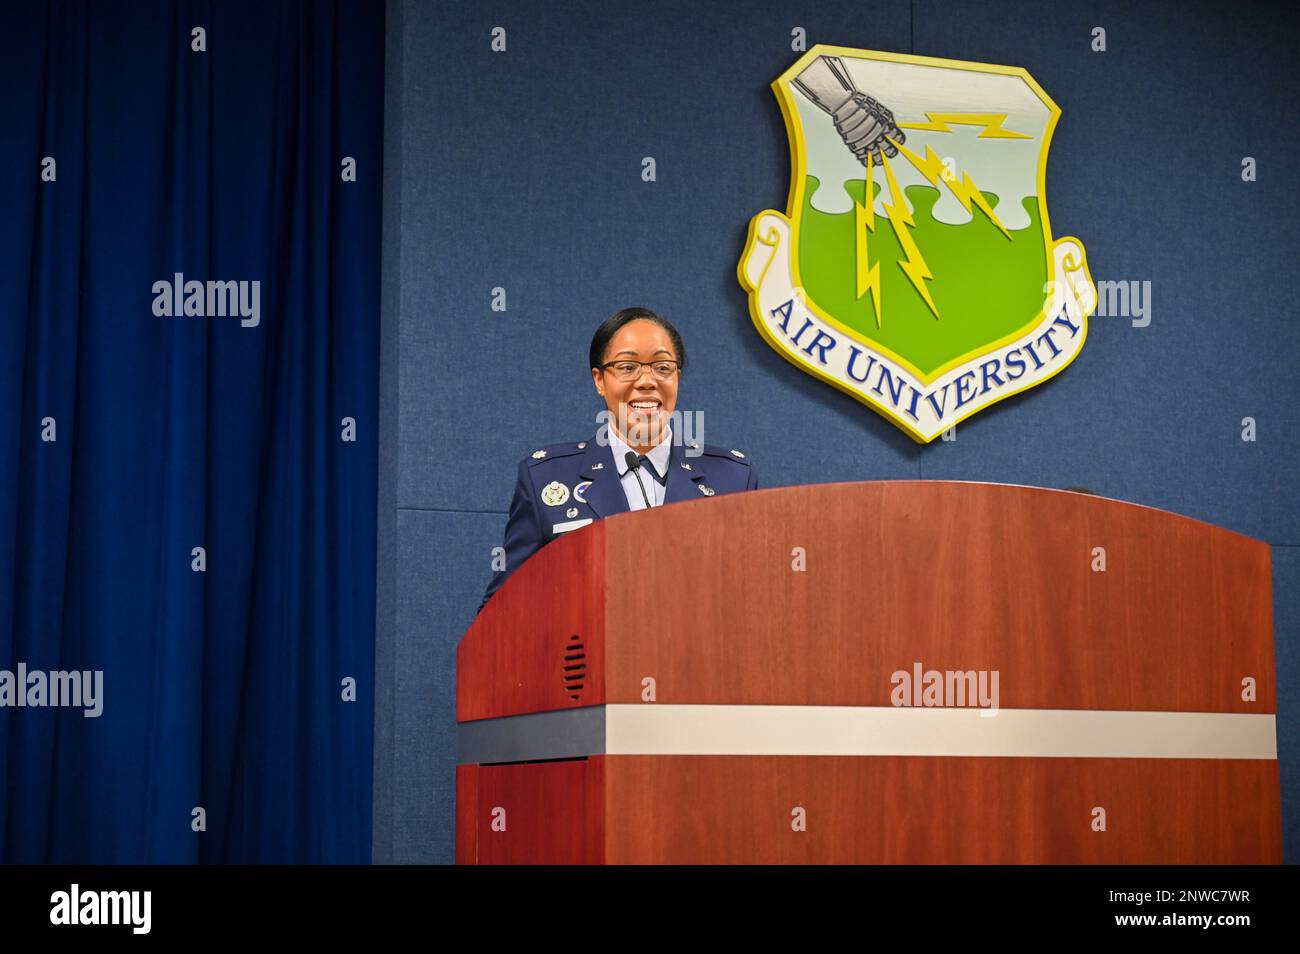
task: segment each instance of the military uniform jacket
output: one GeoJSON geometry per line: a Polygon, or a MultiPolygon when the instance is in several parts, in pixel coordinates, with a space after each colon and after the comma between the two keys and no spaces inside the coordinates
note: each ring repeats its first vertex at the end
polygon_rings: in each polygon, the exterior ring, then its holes
{"type": "MultiPolygon", "coordinates": [[[[550,445],[534,451],[521,462],[504,538],[506,569],[496,572],[488,585],[480,609],[512,573],[543,546],[560,536],[611,515],[630,511],[611,447],[593,439],[581,442],[550,445]]],[[[749,460],[741,451],[707,444],[687,447],[674,443],[671,450],[664,492],[664,504],[705,498],[726,493],[757,489],[756,473],[749,460]]]]}

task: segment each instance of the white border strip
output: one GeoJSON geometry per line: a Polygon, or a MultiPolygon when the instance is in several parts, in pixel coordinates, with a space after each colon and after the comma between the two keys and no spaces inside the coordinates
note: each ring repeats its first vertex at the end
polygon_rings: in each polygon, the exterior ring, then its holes
{"type": "Polygon", "coordinates": [[[1277,759],[1275,716],[1271,714],[1073,710],[726,705],[667,705],[652,703],[606,705],[606,753],[612,755],[794,755],[863,756],[972,756],[1217,759],[1277,759]]]}

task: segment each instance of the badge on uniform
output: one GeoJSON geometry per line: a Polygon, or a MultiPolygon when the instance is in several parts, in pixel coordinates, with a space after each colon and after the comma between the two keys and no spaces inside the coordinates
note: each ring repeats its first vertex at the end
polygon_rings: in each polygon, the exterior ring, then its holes
{"type": "Polygon", "coordinates": [[[553,481],[545,486],[541,493],[542,502],[549,506],[559,506],[564,504],[569,498],[569,490],[567,486],[557,481],[553,481]]]}
{"type": "Polygon", "coordinates": [[[715,495],[715,491],[711,488],[703,484],[699,484],[698,486],[702,494],[706,496],[711,496],[715,495]]]}
{"type": "Polygon", "coordinates": [[[578,516],[579,511],[577,507],[572,507],[567,510],[565,514],[567,518],[574,518],[578,516]]]}
{"type": "Polygon", "coordinates": [[[586,503],[585,492],[591,485],[593,481],[583,481],[574,486],[573,493],[573,497],[576,502],[582,503],[586,503]]]}
{"type": "Polygon", "coordinates": [[[570,521],[553,525],[552,532],[557,535],[563,533],[571,531],[593,523],[593,518],[586,518],[584,519],[570,521]]]}

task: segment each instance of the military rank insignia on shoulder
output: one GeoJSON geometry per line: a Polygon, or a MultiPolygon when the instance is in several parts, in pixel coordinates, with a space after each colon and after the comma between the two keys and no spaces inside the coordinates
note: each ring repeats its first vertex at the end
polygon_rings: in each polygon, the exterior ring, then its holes
{"type": "Polygon", "coordinates": [[[717,445],[705,444],[701,452],[704,456],[723,458],[748,466],[749,461],[745,453],[737,449],[722,447],[717,445]]]}
{"type": "Polygon", "coordinates": [[[571,442],[559,444],[548,445],[531,452],[528,459],[530,465],[537,463],[580,454],[586,446],[586,442],[576,443],[571,442]]]}

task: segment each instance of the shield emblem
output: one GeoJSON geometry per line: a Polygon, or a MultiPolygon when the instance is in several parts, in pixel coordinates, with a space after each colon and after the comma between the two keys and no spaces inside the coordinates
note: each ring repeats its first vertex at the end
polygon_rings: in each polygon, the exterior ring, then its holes
{"type": "Polygon", "coordinates": [[[1051,378],[1071,362],[1083,345],[1097,296],[1079,240],[1052,237],[1045,192],[1045,162],[1060,109],[1024,69],[817,45],[773,83],[790,139],[792,175],[787,210],[764,210],[753,218],[737,275],[749,295],[751,316],[762,337],[789,361],[868,405],[924,444],[983,408],[1051,378]]]}

